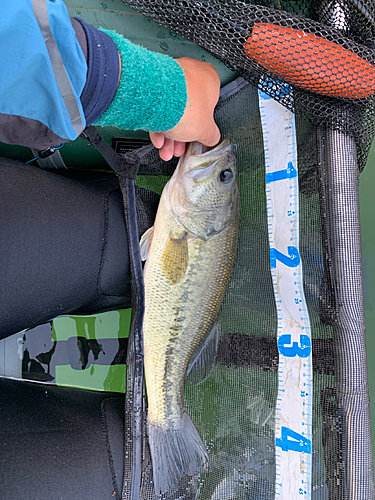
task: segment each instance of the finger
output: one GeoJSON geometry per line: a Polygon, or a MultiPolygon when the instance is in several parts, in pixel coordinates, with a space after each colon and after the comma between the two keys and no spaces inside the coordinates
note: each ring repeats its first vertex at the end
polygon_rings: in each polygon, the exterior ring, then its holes
{"type": "Polygon", "coordinates": [[[211,129],[209,130],[209,134],[206,134],[205,137],[202,137],[201,142],[206,146],[210,147],[214,146],[220,141],[221,135],[220,131],[218,127],[214,121],[213,122],[211,129]]]}
{"type": "Polygon", "coordinates": [[[174,141],[174,156],[176,157],[180,157],[184,154],[186,147],[186,142],[174,141]]]}
{"type": "Polygon", "coordinates": [[[173,157],[174,149],[174,143],[173,139],[165,138],[163,146],[159,149],[159,157],[165,161],[169,161],[173,157]]]}
{"type": "Polygon", "coordinates": [[[149,136],[152,143],[155,147],[159,149],[163,147],[165,141],[165,137],[164,133],[158,132],[149,132],[149,136]]]}

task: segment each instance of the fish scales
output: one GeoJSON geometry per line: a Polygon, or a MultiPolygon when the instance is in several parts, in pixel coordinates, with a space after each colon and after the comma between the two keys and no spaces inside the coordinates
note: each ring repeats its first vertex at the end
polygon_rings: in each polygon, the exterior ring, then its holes
{"type": "Polygon", "coordinates": [[[153,246],[156,251],[147,263],[150,278],[147,283],[148,314],[144,318],[145,360],[149,408],[149,418],[161,425],[166,424],[171,418],[180,419],[182,410],[181,400],[183,383],[190,359],[194,351],[198,349],[213,326],[219,312],[229,273],[228,262],[233,252],[230,242],[234,240],[232,227],[218,235],[212,236],[208,242],[197,238],[187,238],[189,261],[185,274],[179,283],[172,286],[163,268],[161,259],[165,243],[169,238],[168,224],[162,224],[158,232],[154,234],[153,246]],[[166,387],[167,380],[171,381],[172,387],[166,387]],[[179,390],[175,391],[176,380],[179,384],[179,390]],[[177,394],[180,399],[176,405],[177,394]],[[155,356],[155,352],[163,357],[155,356]]]}
{"type": "Polygon", "coordinates": [[[204,343],[217,321],[223,297],[234,260],[238,229],[239,208],[238,182],[235,161],[228,140],[213,150],[200,155],[192,153],[200,148],[193,144],[180,162],[174,175],[163,191],[153,229],[141,240],[141,252],[147,246],[147,259],[144,271],[145,287],[144,354],[148,407],[148,430],[156,493],[163,493],[177,486],[183,474],[191,475],[208,466],[208,455],[198,433],[187,414],[183,402],[183,386],[192,356],[204,343]],[[229,175],[229,181],[219,181],[222,171],[229,175]],[[193,162],[193,168],[189,163],[190,158],[193,162]],[[189,173],[193,180],[191,187],[189,173]]]}

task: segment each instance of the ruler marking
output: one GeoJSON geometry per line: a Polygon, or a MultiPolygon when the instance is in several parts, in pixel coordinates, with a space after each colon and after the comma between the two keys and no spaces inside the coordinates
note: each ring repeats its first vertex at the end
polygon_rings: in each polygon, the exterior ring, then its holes
{"type": "Polygon", "coordinates": [[[270,252],[271,273],[274,286],[278,325],[277,330],[279,355],[278,390],[275,421],[275,453],[277,477],[275,484],[275,496],[283,500],[311,500],[312,406],[312,371],[311,337],[309,318],[303,289],[302,266],[299,250],[299,211],[298,172],[294,115],[268,96],[259,91],[259,96],[263,134],[266,151],[266,186],[268,229],[270,252]],[[291,375],[298,371],[300,375],[297,380],[291,375]]]}

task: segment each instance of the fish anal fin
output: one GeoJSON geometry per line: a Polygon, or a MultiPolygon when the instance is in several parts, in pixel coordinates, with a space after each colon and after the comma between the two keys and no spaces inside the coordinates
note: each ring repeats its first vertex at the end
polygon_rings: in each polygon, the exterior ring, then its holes
{"type": "Polygon", "coordinates": [[[153,237],[154,230],[154,226],[153,226],[148,229],[145,232],[142,236],[140,242],[140,246],[141,260],[143,261],[147,260],[151,244],[153,237]]]}
{"type": "Polygon", "coordinates": [[[220,323],[217,321],[202,346],[193,354],[188,368],[186,381],[192,384],[198,384],[204,382],[210,374],[215,364],[218,347],[220,336],[220,323]]]}
{"type": "Polygon", "coordinates": [[[188,245],[186,236],[178,239],[169,236],[166,241],[161,257],[161,270],[164,276],[171,284],[178,284],[184,276],[188,265],[188,245]]]}
{"type": "Polygon", "coordinates": [[[193,423],[185,411],[178,425],[172,428],[167,428],[153,424],[148,421],[148,435],[153,471],[154,490],[157,495],[175,491],[178,487],[181,480],[185,475],[189,476],[193,476],[198,473],[203,469],[209,469],[209,460],[207,452],[203,443],[193,423]]]}

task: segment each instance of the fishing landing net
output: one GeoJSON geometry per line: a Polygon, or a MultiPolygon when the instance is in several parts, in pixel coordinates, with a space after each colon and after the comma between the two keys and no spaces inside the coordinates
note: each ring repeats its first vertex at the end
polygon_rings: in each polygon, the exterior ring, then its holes
{"type": "MultiPolygon", "coordinates": [[[[181,483],[179,490],[163,497],[167,499],[240,500],[303,499],[326,500],[368,500],[374,498],[373,471],[366,358],[358,189],[359,173],[365,164],[374,132],[375,55],[374,51],[375,3],[357,0],[312,2],[271,0],[263,2],[204,0],[128,0],[128,4],[159,24],[207,49],[240,75],[241,79],[233,82],[217,108],[216,119],[222,132],[233,143],[238,161],[241,193],[241,227],[236,262],[220,316],[222,334],[215,367],[208,378],[199,385],[185,384],[185,403],[191,417],[207,447],[211,464],[210,470],[181,483]],[[285,111],[295,113],[295,142],[289,143],[291,159],[280,173],[266,170],[272,162],[273,129],[278,128],[267,111],[271,105],[269,97],[282,104],[285,111]],[[274,223],[284,224],[277,213],[279,196],[276,181],[287,180],[292,194],[299,201],[284,218],[294,220],[299,229],[299,238],[282,251],[269,237],[274,223]],[[305,327],[296,341],[280,329],[289,300],[299,305],[305,327]],[[296,286],[296,297],[278,296],[274,275],[280,262],[296,271],[290,287],[296,286]],[[283,365],[289,358],[300,359],[294,390],[286,389],[283,365]],[[280,407],[287,404],[295,410],[296,418],[303,427],[297,429],[280,415],[280,407]],[[297,274],[298,263],[303,265],[303,274],[297,274]]],[[[159,191],[173,169],[170,163],[165,166],[142,165],[138,180],[145,187],[159,191]]],[[[151,464],[144,427],[140,499],[154,499],[151,464]]],[[[123,498],[139,498],[130,486],[135,477],[130,443],[126,453],[123,498]]],[[[132,388],[131,363],[128,367],[128,387],[132,388]]],[[[294,118],[288,115],[290,131],[294,130],[294,118]]],[[[133,430],[129,424],[127,437],[129,444],[133,430]]],[[[132,413],[130,390],[127,408],[132,413]]]]}

